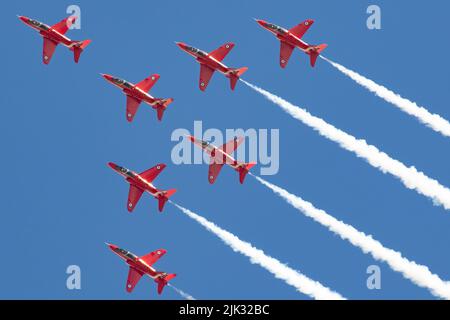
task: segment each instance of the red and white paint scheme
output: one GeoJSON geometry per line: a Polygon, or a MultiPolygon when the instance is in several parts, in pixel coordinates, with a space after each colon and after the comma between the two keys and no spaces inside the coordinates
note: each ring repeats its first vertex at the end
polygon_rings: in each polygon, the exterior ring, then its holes
{"type": "Polygon", "coordinates": [[[210,162],[208,174],[208,179],[211,185],[214,183],[222,168],[225,163],[239,173],[239,180],[242,185],[247,174],[252,167],[257,164],[254,162],[248,163],[240,162],[234,159],[231,155],[242,143],[244,141],[244,137],[236,137],[220,147],[217,147],[206,141],[201,140],[196,138],[192,136],[187,136],[190,140],[195,145],[199,147],[205,151],[210,157],[210,162]]]}
{"type": "Polygon", "coordinates": [[[271,23],[261,20],[255,19],[258,23],[260,25],[275,35],[281,41],[280,54],[280,67],[285,68],[295,47],[298,48],[310,56],[310,63],[313,68],[319,55],[327,46],[327,44],[314,45],[310,45],[303,41],[301,39],[315,21],[311,19],[306,20],[292,28],[288,30],[271,23]]]}
{"type": "Polygon", "coordinates": [[[175,189],[168,190],[166,191],[157,189],[152,183],[155,178],[163,171],[166,166],[165,164],[159,164],[139,174],[111,162],[107,164],[115,171],[124,177],[130,185],[127,206],[128,211],[132,212],[140,199],[144,191],[149,193],[156,199],[158,200],[158,206],[159,212],[162,212],[165,204],[168,200],[176,191],[175,189]]]}
{"type": "Polygon", "coordinates": [[[145,102],[157,111],[157,117],[160,122],[162,120],[163,114],[169,104],[170,104],[175,100],[172,98],[155,98],[148,93],[148,92],[160,78],[160,74],[154,74],[136,84],[131,83],[127,81],[107,74],[101,74],[107,81],[120,88],[127,97],[126,108],[126,119],[130,122],[132,121],[142,101],[145,102]]]}
{"type": "Polygon", "coordinates": [[[199,87],[201,91],[205,91],[209,83],[209,82],[215,71],[219,71],[220,72],[230,79],[230,85],[233,91],[239,78],[248,69],[247,67],[237,68],[229,68],[221,62],[224,59],[234,46],[234,43],[227,43],[215,50],[209,53],[207,53],[199,49],[193,47],[181,42],[176,42],[177,45],[183,50],[195,58],[200,65],[200,74],[199,87]]]}
{"type": "Polygon", "coordinates": [[[65,34],[76,20],[76,16],[71,16],[52,26],[49,26],[43,23],[24,16],[18,16],[20,20],[40,33],[44,40],[43,49],[43,63],[48,65],[58,44],[62,44],[74,52],[74,59],[76,63],[78,63],[80,56],[83,51],[89,44],[91,40],[78,41],[69,39],[65,34]]]}
{"type": "Polygon", "coordinates": [[[157,284],[157,290],[158,294],[161,294],[164,288],[170,280],[176,277],[176,274],[168,274],[164,272],[157,271],[151,266],[156,262],[164,255],[168,252],[164,249],[159,249],[141,257],[139,257],[132,253],[116,246],[112,244],[106,243],[111,250],[126,262],[130,266],[126,286],[126,291],[131,293],[143,275],[146,275],[153,279],[157,284]]]}

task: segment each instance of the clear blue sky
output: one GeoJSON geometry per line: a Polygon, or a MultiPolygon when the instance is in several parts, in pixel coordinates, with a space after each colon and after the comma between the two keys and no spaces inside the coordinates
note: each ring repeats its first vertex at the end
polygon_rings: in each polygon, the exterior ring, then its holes
{"type": "Polygon", "coordinates": [[[449,119],[449,59],[450,44],[446,35],[449,6],[446,2],[374,1],[284,1],[172,2],[127,1],[9,1],[2,4],[2,57],[0,138],[2,147],[2,165],[0,235],[3,251],[0,273],[0,298],[115,299],[179,299],[171,289],[158,298],[154,283],[144,278],[130,296],[125,290],[127,267],[104,245],[105,240],[142,255],[161,247],[169,253],[154,266],[179,275],[172,283],[199,299],[303,299],[307,298],[227,246],[170,205],[159,215],[154,198],[145,195],[132,215],[126,211],[128,185],[106,165],[110,160],[140,172],[162,161],[169,165],[154,183],[161,188],[178,188],[173,200],[202,215],[296,269],[349,298],[386,299],[398,298],[433,299],[427,290],[418,287],[301,214],[250,177],[242,187],[235,172],[226,167],[213,187],[207,182],[207,165],[176,166],[171,163],[171,132],[178,127],[192,130],[194,120],[202,120],[204,128],[280,128],[280,172],[266,179],[289,190],[416,261],[426,265],[444,279],[450,279],[449,244],[450,214],[389,176],[383,174],[285,114],[280,109],[240,83],[233,94],[227,80],[217,73],[204,94],[198,90],[198,65],[173,43],[181,40],[209,51],[230,40],[237,44],[224,62],[232,66],[249,66],[245,79],[281,96],[355,136],[363,138],[406,164],[414,165],[445,185],[450,185],[450,141],[361,88],[320,59],[312,70],[305,55],[295,51],[286,70],[278,67],[279,42],[251,18],[261,18],[289,28],[309,17],[317,21],[304,38],[308,42],[330,44],[324,54],[449,119]],[[69,4],[79,4],[82,12],[82,30],[69,30],[68,37],[94,40],[75,66],[71,52],[59,46],[49,66],[41,64],[42,39],[15,17],[19,13],[52,25],[62,19],[69,4]],[[143,104],[132,124],[125,121],[125,97],[98,74],[109,73],[136,82],[155,72],[162,76],[152,91],[156,97],[175,97],[161,124],[156,121],[155,112],[143,104]],[[382,31],[371,31],[366,28],[366,7],[374,2],[382,8],[382,31]],[[67,291],[65,268],[74,263],[82,269],[82,291],[67,291]],[[382,269],[382,289],[371,291],[366,288],[366,268],[374,263],[382,269]]]}

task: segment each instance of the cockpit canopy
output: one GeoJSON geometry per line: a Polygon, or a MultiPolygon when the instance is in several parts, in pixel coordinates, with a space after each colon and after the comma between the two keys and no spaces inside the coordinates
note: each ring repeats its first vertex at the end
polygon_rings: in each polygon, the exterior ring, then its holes
{"type": "Polygon", "coordinates": [[[120,248],[118,248],[115,250],[123,256],[131,260],[137,260],[138,258],[138,257],[130,252],[120,248]]]}
{"type": "Polygon", "coordinates": [[[121,85],[126,86],[124,87],[132,88],[133,86],[128,82],[122,79],[118,78],[113,78],[113,81],[118,84],[121,85]]]}
{"type": "Polygon", "coordinates": [[[49,29],[46,25],[36,20],[30,19],[29,18],[29,22],[33,25],[40,28],[40,29],[47,30],[49,29]]]}
{"type": "Polygon", "coordinates": [[[123,173],[127,173],[128,171],[129,170],[123,167],[120,167],[120,171],[123,173]]]}
{"type": "Polygon", "coordinates": [[[207,54],[201,50],[194,47],[188,46],[187,45],[187,50],[188,50],[198,55],[202,56],[206,56],[207,54]]]}
{"type": "Polygon", "coordinates": [[[274,24],[272,24],[268,23],[266,26],[271,29],[279,33],[285,34],[286,32],[287,34],[287,30],[281,27],[274,24]]]}
{"type": "Polygon", "coordinates": [[[119,166],[117,166],[116,169],[117,171],[117,169],[122,173],[125,175],[129,176],[129,177],[133,178],[135,177],[135,173],[132,171],[126,168],[119,166]]]}

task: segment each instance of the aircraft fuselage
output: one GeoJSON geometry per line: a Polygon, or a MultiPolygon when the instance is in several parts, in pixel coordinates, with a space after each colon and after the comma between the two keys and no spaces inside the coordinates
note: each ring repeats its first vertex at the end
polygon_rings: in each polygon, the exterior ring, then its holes
{"type": "Polygon", "coordinates": [[[274,34],[277,38],[281,41],[287,42],[293,46],[297,47],[303,51],[307,53],[310,47],[308,44],[290,32],[286,29],[271,23],[266,22],[258,19],[258,23],[267,30],[274,34]]]}
{"type": "Polygon", "coordinates": [[[70,39],[64,35],[57,31],[53,29],[49,26],[43,23],[33,19],[27,18],[29,17],[19,16],[20,20],[32,28],[38,31],[42,36],[50,39],[69,48],[71,48],[74,44],[74,42],[70,39]]]}
{"type": "Polygon", "coordinates": [[[161,99],[157,99],[152,96],[138,87],[134,84],[123,79],[108,75],[102,74],[103,77],[108,81],[119,88],[127,95],[131,96],[152,106],[158,105],[161,99]]]}
{"type": "Polygon", "coordinates": [[[153,279],[157,279],[165,276],[166,274],[163,272],[159,272],[149,265],[143,260],[139,257],[131,252],[118,247],[114,245],[108,244],[112,251],[125,261],[129,266],[134,268],[138,270],[147,275],[153,279]]]}
{"type": "Polygon", "coordinates": [[[230,71],[232,71],[232,69],[228,67],[224,64],[208,54],[204,51],[188,45],[182,43],[178,43],[178,46],[183,50],[195,58],[201,64],[203,64],[209,67],[214,70],[216,70],[222,73],[222,74],[229,75],[230,71]]]}
{"type": "Polygon", "coordinates": [[[227,153],[223,150],[206,141],[199,139],[194,138],[196,137],[189,136],[189,137],[193,143],[197,145],[205,151],[214,159],[216,163],[223,163],[228,165],[234,169],[237,169],[242,166],[242,163],[238,162],[234,157],[227,153]]]}
{"type": "Polygon", "coordinates": [[[138,174],[133,171],[121,166],[111,163],[109,163],[109,166],[114,170],[125,178],[127,182],[149,193],[156,198],[157,198],[162,195],[163,195],[162,192],[157,189],[154,185],[143,178],[138,174]]]}

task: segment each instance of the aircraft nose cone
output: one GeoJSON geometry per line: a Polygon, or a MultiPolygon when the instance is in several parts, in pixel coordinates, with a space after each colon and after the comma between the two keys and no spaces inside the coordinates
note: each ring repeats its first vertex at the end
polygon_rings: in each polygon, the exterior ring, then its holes
{"type": "Polygon", "coordinates": [[[111,162],[110,163],[109,161],[108,166],[115,170],[117,167],[117,165],[111,162]]]}
{"type": "Polygon", "coordinates": [[[117,248],[117,246],[106,242],[105,243],[109,248],[113,250],[117,248]]]}
{"type": "Polygon", "coordinates": [[[179,48],[180,46],[181,49],[185,49],[186,48],[186,44],[185,44],[182,42],[175,42],[179,48]]]}
{"type": "Polygon", "coordinates": [[[195,138],[192,136],[188,135],[185,137],[190,138],[188,139],[192,142],[195,142],[195,138]]]}
{"type": "Polygon", "coordinates": [[[102,77],[109,81],[113,80],[112,79],[112,76],[111,76],[107,74],[101,74],[102,77]]]}
{"type": "Polygon", "coordinates": [[[266,25],[266,21],[259,19],[255,19],[256,22],[262,26],[265,26],[266,25]]]}
{"type": "Polygon", "coordinates": [[[27,21],[28,23],[28,18],[27,17],[18,15],[18,18],[22,21],[26,23],[27,21]]]}

